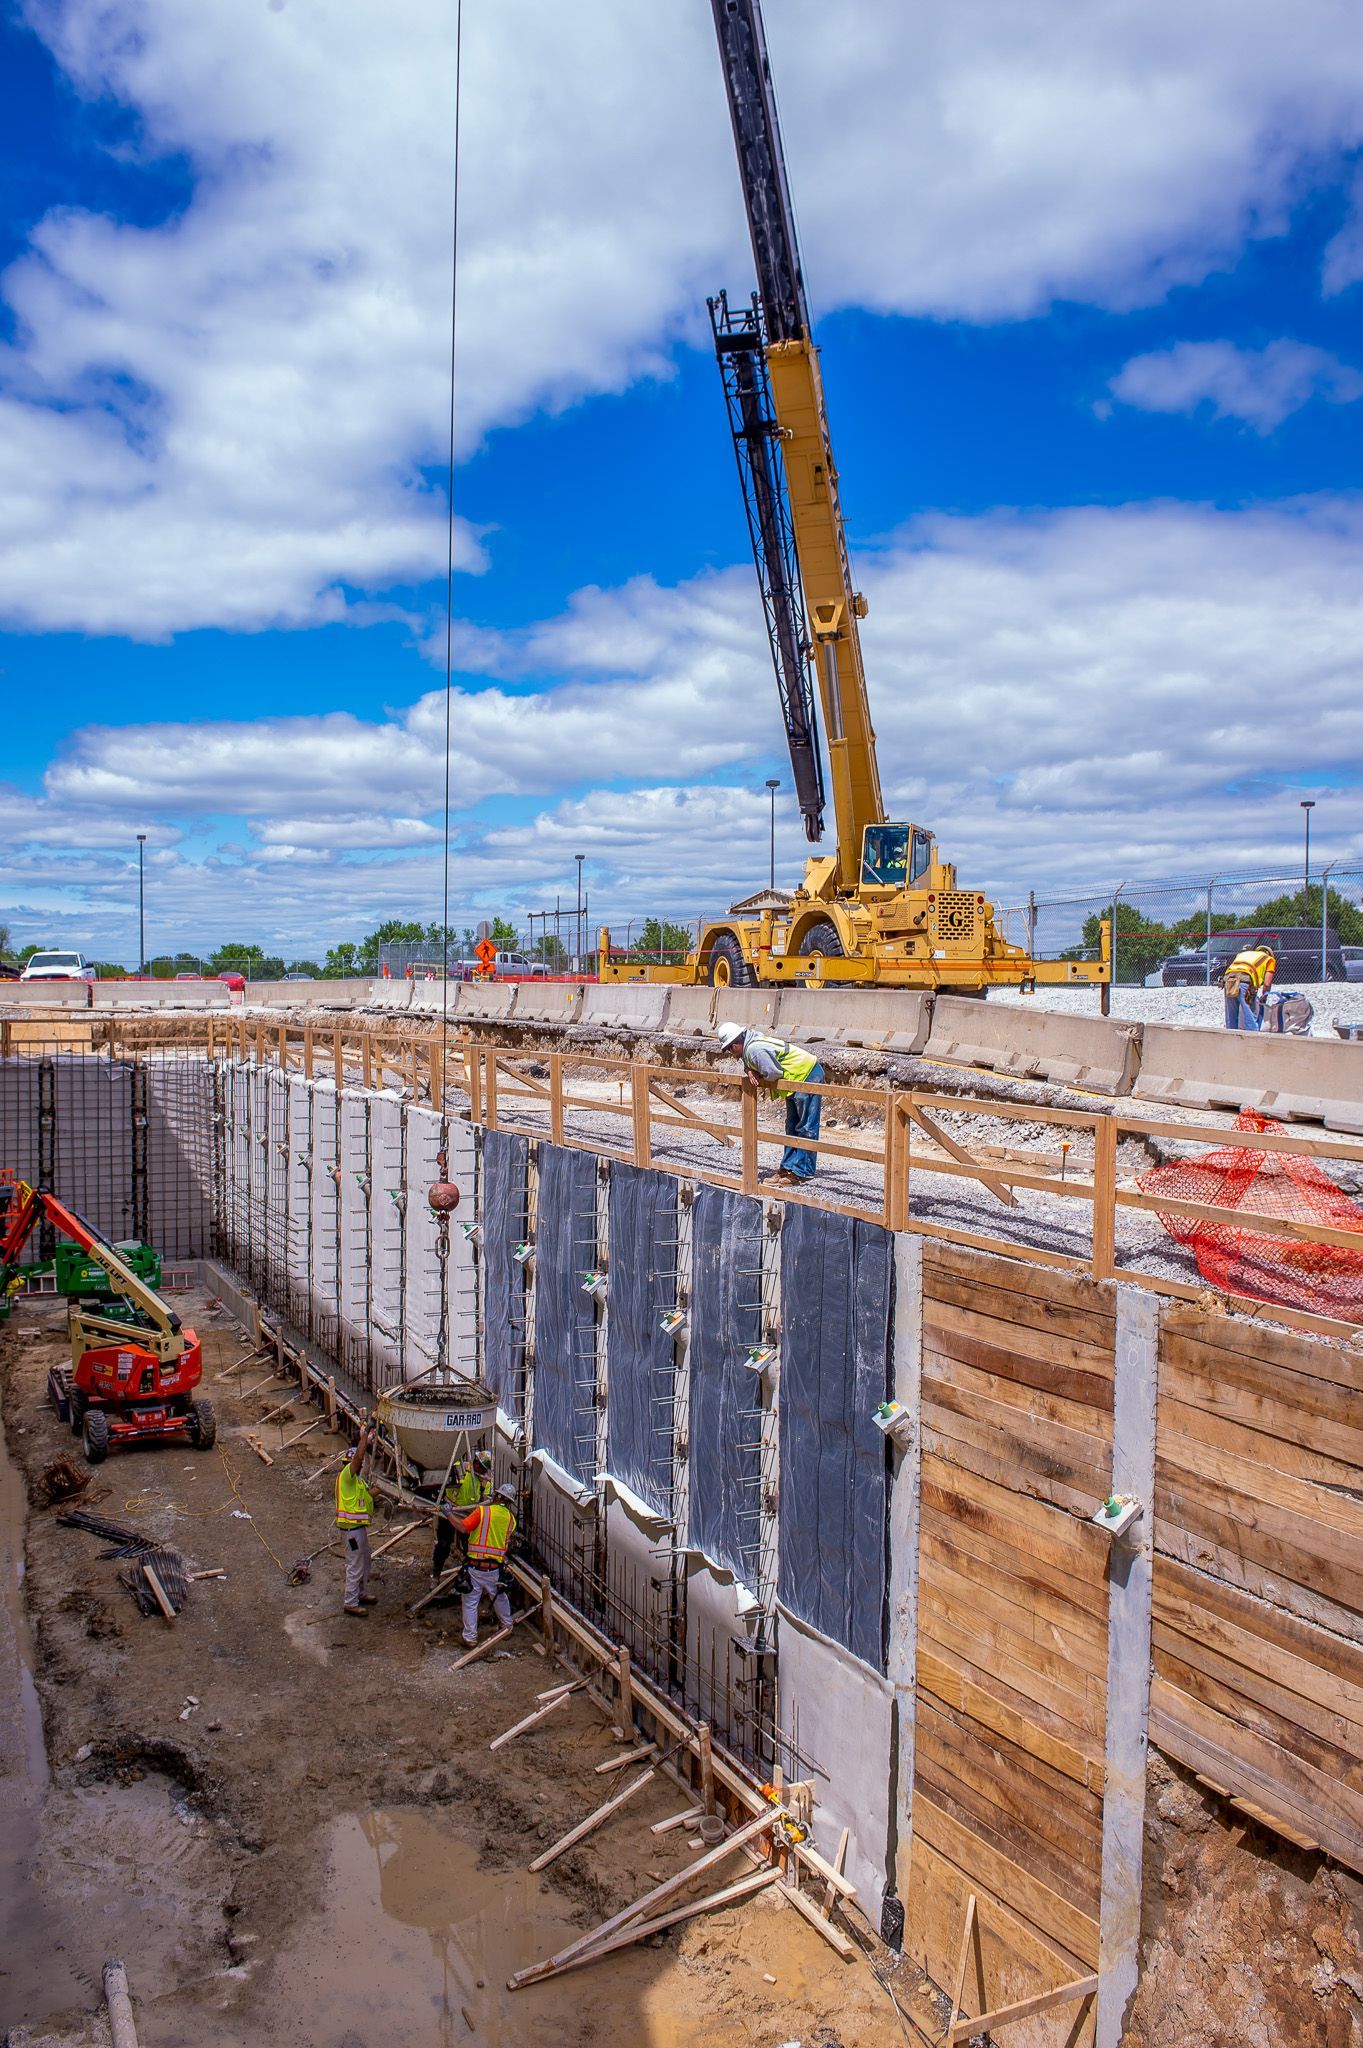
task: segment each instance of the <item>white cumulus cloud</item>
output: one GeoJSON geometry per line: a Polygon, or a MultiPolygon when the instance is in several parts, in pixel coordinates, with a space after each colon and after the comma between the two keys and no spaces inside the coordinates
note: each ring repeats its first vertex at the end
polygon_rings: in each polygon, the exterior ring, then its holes
{"type": "Polygon", "coordinates": [[[1336,403],[1353,403],[1363,396],[1363,374],[1320,348],[1289,339],[1278,339],[1260,349],[1244,348],[1227,341],[1180,343],[1130,359],[1109,385],[1116,400],[1140,409],[1166,413],[1192,413],[1207,404],[1216,418],[1241,420],[1263,435],[1271,432],[1293,413],[1317,398],[1336,403]]]}

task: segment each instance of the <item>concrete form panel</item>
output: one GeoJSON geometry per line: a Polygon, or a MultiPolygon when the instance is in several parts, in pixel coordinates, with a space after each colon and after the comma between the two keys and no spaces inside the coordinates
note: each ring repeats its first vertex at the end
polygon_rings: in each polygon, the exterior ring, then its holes
{"type": "Polygon", "coordinates": [[[668,1516],[672,1489],[671,1456],[675,1343],[661,1327],[661,1316],[676,1303],[677,1182],[667,1176],[615,1163],[610,1183],[610,1226],[607,1439],[608,1469],[660,1516],[668,1516]]]}
{"type": "Polygon", "coordinates": [[[483,1134],[480,1220],[483,1234],[484,1318],[483,1376],[506,1413],[520,1419],[524,1409],[526,1302],[526,1269],[513,1255],[528,1230],[527,1204],[528,1144],[525,1138],[491,1129],[483,1134]]]}
{"type": "Polygon", "coordinates": [[[878,1927],[889,1865],[893,1688],[861,1662],[806,1628],[783,1608],[779,1633],[779,1718],[795,1752],[795,1768],[814,1779],[816,1839],[825,1855],[831,1855],[844,1825],[851,1829],[846,1869],[872,1925],[878,1927]]]}
{"type": "Polygon", "coordinates": [[[541,1143],[539,1150],[539,1200],[535,1238],[535,1314],[533,1443],[546,1451],[579,1483],[591,1484],[597,1468],[596,1301],[581,1283],[597,1261],[596,1160],[592,1154],[541,1143]]]}

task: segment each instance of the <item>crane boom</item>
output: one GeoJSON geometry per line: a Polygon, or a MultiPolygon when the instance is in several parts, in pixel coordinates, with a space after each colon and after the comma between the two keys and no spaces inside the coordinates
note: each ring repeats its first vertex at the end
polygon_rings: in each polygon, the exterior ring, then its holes
{"type": "MultiPolygon", "coordinates": [[[[866,614],[865,600],[853,587],[818,362],[812,336],[759,0],[712,0],[758,284],[763,347],[771,405],[767,445],[779,440],[784,502],[806,614],[801,633],[768,594],[780,590],[768,537],[780,528],[746,473],[744,481],[798,795],[812,839],[808,755],[818,753],[811,720],[790,714],[810,697],[791,686],[790,655],[796,648],[815,668],[830,759],[837,838],[836,888],[857,886],[864,830],[884,819],[879,776],[857,621],[866,614]]],[[[732,333],[715,325],[722,367],[732,333]]]]}

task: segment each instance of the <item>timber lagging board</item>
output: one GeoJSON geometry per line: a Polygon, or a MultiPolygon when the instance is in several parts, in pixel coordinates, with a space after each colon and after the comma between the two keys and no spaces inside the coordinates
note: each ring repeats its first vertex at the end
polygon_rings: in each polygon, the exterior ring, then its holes
{"type": "MultiPolygon", "coordinates": [[[[918,1609],[911,1866],[907,1894],[906,1945],[940,1986],[955,1982],[967,1898],[976,1896],[980,1931],[968,1958],[963,2005],[975,2014],[1085,1975],[1098,1963],[1108,1642],[1107,1539],[1087,1521],[1111,1485],[1115,1325],[1112,1287],[953,1247],[924,1247],[918,1609]]],[[[1093,2009],[1075,2006],[1054,2038],[1092,2039],[1093,2009]]]]}
{"type": "Polygon", "coordinates": [[[1218,1314],[1197,1305],[1170,1304],[1160,1317],[1151,1736],[1163,1751],[1356,1870],[1363,1870],[1363,1470],[1363,1357],[1355,1348],[1218,1314]]]}

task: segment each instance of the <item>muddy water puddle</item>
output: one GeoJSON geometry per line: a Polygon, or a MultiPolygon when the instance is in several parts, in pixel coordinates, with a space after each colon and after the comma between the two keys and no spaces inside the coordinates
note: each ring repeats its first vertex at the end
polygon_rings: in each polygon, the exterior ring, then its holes
{"type": "Polygon", "coordinates": [[[443,1809],[384,1809],[336,1821],[318,1858],[318,1897],[326,1902],[260,1970],[257,2024],[234,2031],[231,2019],[215,2038],[233,2045],[283,2041],[297,2048],[455,2048],[475,2042],[486,2048],[562,2048],[629,2043],[631,2048],[678,2048],[696,2038],[687,2026],[656,2011],[658,1971],[667,1959],[647,1948],[618,1955],[588,1970],[511,1994],[505,1987],[510,1974],[566,1945],[581,1929],[568,1917],[566,1901],[528,1871],[480,1872],[476,1850],[443,1809]]]}

